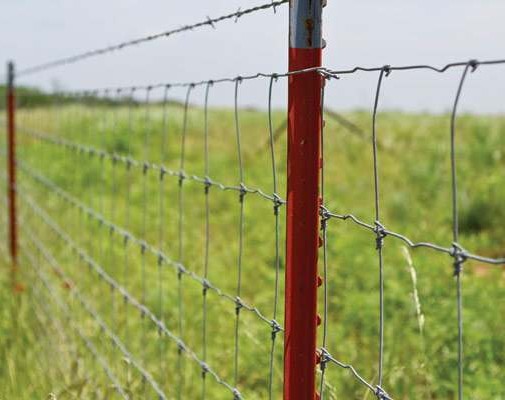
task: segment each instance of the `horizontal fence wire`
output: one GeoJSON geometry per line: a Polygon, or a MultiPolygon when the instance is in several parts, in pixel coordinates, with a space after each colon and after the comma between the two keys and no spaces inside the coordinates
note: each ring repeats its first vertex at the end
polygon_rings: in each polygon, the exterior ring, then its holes
{"type": "Polygon", "coordinates": [[[335,69],[328,66],[309,68],[286,72],[276,72],[268,73],[262,72],[211,79],[180,82],[160,82],[143,85],[111,86],[109,87],[56,91],[55,94],[72,97],[76,96],[85,98],[88,96],[97,95],[101,93],[109,93],[118,92],[127,93],[128,91],[145,90],[150,90],[162,88],[185,88],[190,87],[205,86],[209,84],[226,83],[233,83],[240,81],[254,80],[260,78],[280,78],[315,72],[328,79],[334,78],[338,80],[340,76],[353,75],[362,72],[379,72],[383,70],[389,74],[395,71],[399,72],[406,71],[421,71],[423,70],[440,73],[444,73],[454,69],[464,67],[469,64],[475,67],[481,66],[504,65],[505,59],[489,60],[481,60],[473,59],[468,61],[461,61],[449,63],[439,66],[426,64],[414,65],[388,65],[368,67],[361,66],[345,69],[335,69]]]}

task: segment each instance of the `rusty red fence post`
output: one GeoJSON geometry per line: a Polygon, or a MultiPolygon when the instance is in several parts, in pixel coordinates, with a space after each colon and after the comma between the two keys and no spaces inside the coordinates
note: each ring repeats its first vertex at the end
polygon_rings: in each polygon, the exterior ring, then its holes
{"type": "MultiPolygon", "coordinates": [[[[16,155],[15,120],[15,87],[14,82],[15,74],[13,62],[9,62],[7,66],[7,143],[7,188],[8,206],[9,238],[9,249],[14,273],[17,266],[17,227],[16,204],[16,155]]],[[[15,277],[13,277],[13,285],[15,285],[15,277]]]]}
{"type": "MultiPolygon", "coordinates": [[[[322,115],[321,94],[323,79],[317,71],[295,74],[289,76],[288,91],[288,156],[286,266],[285,311],[284,388],[284,400],[312,400],[316,398],[315,378],[316,372],[316,333],[318,322],[317,308],[319,228],[319,185],[321,162],[321,149],[320,140],[322,115]]],[[[323,0],[290,0],[289,71],[295,71],[321,66],[323,43],[321,29],[323,0]]]]}

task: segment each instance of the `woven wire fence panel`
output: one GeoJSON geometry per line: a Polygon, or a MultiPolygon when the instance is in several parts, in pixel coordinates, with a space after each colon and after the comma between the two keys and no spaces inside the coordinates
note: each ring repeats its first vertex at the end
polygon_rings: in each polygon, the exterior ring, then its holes
{"type": "MultiPolygon", "coordinates": [[[[184,83],[168,83],[79,91],[60,91],[34,99],[33,93],[19,91],[17,114],[17,159],[20,248],[20,291],[28,292],[29,308],[42,337],[37,348],[40,372],[53,365],[46,377],[52,392],[99,398],[220,399],[276,399],[282,394],[283,302],[287,143],[285,109],[271,106],[274,95],[284,100],[287,73],[254,75],[184,83]],[[253,85],[264,91],[264,107],[257,109],[244,106],[253,85]]],[[[503,254],[501,244],[504,197],[500,191],[504,124],[503,117],[458,115],[458,104],[472,75],[502,65],[504,61],[464,62],[438,67],[423,65],[336,70],[321,68],[294,73],[319,73],[326,83],[322,99],[325,123],[321,140],[323,151],[321,186],[320,324],[317,354],[320,398],[448,398],[468,394],[498,398],[502,395],[503,335],[498,335],[503,306],[503,254]],[[446,113],[437,115],[407,114],[381,110],[381,101],[398,74],[416,74],[421,70],[452,75],[456,86],[446,113]],[[372,75],[369,110],[343,113],[328,100],[348,80],[357,79],[372,75]]],[[[286,4],[280,0],[169,31],[20,70],[26,75],[207,26],[286,4]]],[[[1,167],[2,209],[7,209],[5,161],[1,167]]],[[[7,238],[7,220],[3,212],[1,236],[7,238]]],[[[2,141],[2,160],[6,152],[2,141]]]]}
{"type": "MultiPolygon", "coordinates": [[[[112,391],[121,396],[213,396],[259,398],[280,396],[282,383],[282,288],[286,144],[284,111],[269,107],[279,80],[286,76],[273,75],[173,86],[164,85],[57,94],[47,107],[28,107],[20,97],[18,132],[20,147],[18,159],[23,259],[35,267],[36,292],[56,300],[36,302],[51,308],[42,317],[73,330],[65,335],[82,339],[79,343],[69,342],[67,356],[79,365],[91,362],[94,367],[80,366],[98,393],[112,391]],[[267,111],[244,109],[239,106],[249,84],[264,85],[267,111]],[[228,86],[232,107],[212,108],[212,90],[217,83],[228,86]]],[[[484,347],[488,368],[465,374],[476,379],[498,380],[499,352],[492,351],[500,339],[476,334],[485,325],[490,332],[497,320],[492,313],[476,318],[474,309],[492,307],[478,295],[501,276],[499,250],[476,251],[500,232],[497,176],[481,179],[486,170],[494,171],[502,160],[495,154],[481,166],[477,161],[480,153],[500,147],[502,119],[498,117],[458,117],[457,110],[436,116],[415,115],[401,122],[395,113],[380,111],[381,85],[372,89],[372,112],[338,113],[326,101],[323,139],[324,167],[322,177],[321,236],[321,272],[322,278],[319,381],[322,398],[337,398],[340,394],[386,398],[454,393],[457,387],[460,349],[469,360],[479,358],[484,347]],[[452,167],[451,161],[459,158],[460,190],[469,199],[462,203],[459,227],[464,246],[454,241],[452,167]],[[466,282],[460,298],[470,305],[469,327],[459,313],[453,282],[464,262],[466,282]],[[474,346],[458,346],[458,321],[465,327],[474,346]],[[466,148],[465,157],[451,157],[451,133],[461,132],[453,149],[466,148]],[[482,202],[492,208],[492,215],[474,212],[482,202]],[[413,153],[430,155],[423,168],[421,159],[411,162],[413,153]],[[434,207],[408,207],[418,198],[434,207]],[[432,390],[431,383],[439,378],[448,382],[432,390]],[[373,265],[382,258],[383,279],[373,265]]],[[[319,71],[327,80],[325,95],[340,84],[338,72],[319,71]]],[[[467,391],[478,393],[478,384],[466,381],[467,391]]],[[[381,84],[385,82],[387,69],[377,69],[381,84]]],[[[488,392],[500,394],[500,387],[490,387],[488,392]]]]}
{"type": "MultiPolygon", "coordinates": [[[[35,268],[35,280],[43,285],[34,293],[48,291],[55,301],[41,301],[62,323],[84,339],[79,348],[86,348],[104,372],[94,386],[101,394],[113,390],[118,397],[173,398],[260,398],[280,396],[282,377],[282,282],[280,278],[283,257],[284,193],[285,174],[276,172],[286,159],[274,146],[275,124],[284,124],[280,111],[263,112],[240,108],[241,95],[246,96],[248,82],[238,78],[227,82],[183,85],[178,88],[168,87],[106,90],[89,93],[58,93],[47,106],[31,106],[21,96],[18,100],[18,187],[22,260],[35,268]],[[216,84],[227,85],[233,106],[229,109],[212,107],[212,90],[216,84]],[[183,101],[171,99],[180,91],[183,101]],[[205,105],[192,105],[193,98],[205,105]]],[[[261,78],[267,103],[272,92],[273,79],[261,78]]]]}
{"type": "Polygon", "coordinates": [[[504,394],[500,384],[503,337],[489,334],[497,328],[497,315],[503,313],[503,308],[493,300],[503,296],[503,252],[500,238],[503,233],[501,223],[503,194],[502,157],[504,120],[502,116],[473,115],[457,112],[461,102],[480,101],[465,95],[465,88],[477,74],[484,75],[491,68],[503,68],[500,62],[484,63],[470,61],[441,67],[425,66],[358,68],[327,73],[323,97],[325,126],[322,138],[324,163],[321,182],[322,204],[320,209],[322,294],[320,300],[322,323],[319,340],[321,398],[337,398],[343,393],[356,398],[423,398],[438,396],[447,398],[488,396],[499,397],[504,394]],[[395,81],[406,82],[424,74],[431,79],[451,79],[455,90],[448,97],[447,111],[439,114],[407,114],[381,109],[381,105],[395,81]],[[327,99],[336,91],[343,97],[355,78],[370,81],[369,110],[346,113],[346,125],[327,99]],[[488,289],[490,296],[481,296],[488,289]]]}

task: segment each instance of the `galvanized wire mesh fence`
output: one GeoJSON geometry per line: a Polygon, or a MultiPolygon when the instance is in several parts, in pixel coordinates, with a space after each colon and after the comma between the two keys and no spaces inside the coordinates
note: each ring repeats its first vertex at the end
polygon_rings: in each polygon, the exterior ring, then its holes
{"type": "MultiPolygon", "coordinates": [[[[457,110],[464,83],[469,71],[475,71],[479,65],[495,65],[504,64],[501,60],[486,62],[472,60],[466,63],[453,63],[439,68],[427,65],[397,67],[385,66],[381,68],[356,68],[338,73],[325,71],[324,76],[329,79],[359,72],[379,72],[372,114],[371,136],[373,187],[374,223],[369,223],[360,219],[351,213],[336,213],[329,210],[323,203],[320,214],[321,218],[320,222],[323,241],[324,300],[323,335],[322,346],[319,350],[321,373],[320,385],[322,397],[324,397],[325,372],[328,366],[333,365],[350,370],[356,379],[380,399],[391,399],[393,394],[389,395],[383,387],[384,365],[384,332],[385,318],[384,301],[385,291],[384,287],[385,273],[383,251],[386,237],[393,238],[401,241],[411,249],[427,249],[449,255],[452,259],[453,271],[456,282],[456,320],[453,325],[457,332],[457,340],[458,398],[463,398],[463,302],[461,277],[464,263],[471,260],[492,265],[504,265],[505,258],[495,258],[474,254],[463,248],[459,241],[458,188],[456,146],[456,132],[457,110]],[[455,96],[450,119],[450,152],[451,196],[447,201],[452,210],[452,245],[445,245],[424,241],[414,241],[403,234],[389,230],[385,226],[385,222],[381,214],[381,201],[377,117],[382,86],[385,78],[395,71],[407,71],[425,69],[440,73],[456,67],[462,68],[462,73],[455,96]],[[377,383],[373,384],[362,377],[354,367],[336,359],[326,347],[327,338],[330,333],[328,326],[328,268],[329,262],[327,254],[328,226],[334,220],[348,221],[361,228],[373,233],[378,262],[379,315],[377,383]]],[[[325,177],[323,171],[321,182],[322,197],[324,200],[325,177]]],[[[321,141],[324,142],[324,134],[321,141]]]]}
{"type": "MultiPolygon", "coordinates": [[[[150,392],[162,398],[175,393],[179,397],[196,396],[195,376],[200,376],[202,396],[206,393],[209,378],[238,399],[240,383],[248,380],[241,370],[241,348],[263,361],[264,376],[258,377],[265,385],[257,394],[273,396],[274,390],[279,390],[280,356],[276,343],[282,328],[278,321],[280,254],[280,211],[283,201],[276,191],[276,168],[272,136],[265,130],[266,149],[264,158],[271,158],[271,187],[263,189],[248,187],[246,178],[247,168],[241,146],[250,146],[251,140],[240,139],[239,86],[243,79],[236,79],[231,86],[237,106],[233,114],[236,153],[222,156],[220,162],[227,164],[227,184],[213,178],[212,167],[219,164],[211,163],[216,136],[210,133],[209,104],[213,82],[202,84],[206,107],[202,110],[190,106],[190,95],[197,89],[195,84],[185,85],[185,104],[168,104],[168,87],[162,87],[162,101],[150,102],[153,88],[135,89],[140,99],[131,96],[132,90],[126,90],[128,98],[120,99],[121,89],[96,93],[96,97],[78,96],[67,106],[56,104],[49,110],[19,110],[18,137],[20,142],[17,165],[20,175],[17,191],[23,211],[28,214],[21,223],[23,235],[32,239],[22,247],[22,254],[36,248],[50,269],[56,271],[72,297],[76,299],[87,316],[113,343],[115,357],[124,358],[150,392]],[[259,239],[245,227],[247,211],[268,215],[262,223],[271,233],[272,270],[268,273],[272,291],[265,298],[254,301],[252,246],[246,241],[259,239]],[[225,229],[238,236],[229,239],[229,249],[213,249],[211,231],[225,229]],[[228,213],[228,221],[211,221],[213,209],[222,213],[222,203],[232,208],[236,199],[237,211],[228,213]],[[177,389],[164,388],[164,380],[174,373],[177,389]],[[219,257],[219,266],[212,259],[212,251],[230,253],[219,257]],[[217,349],[216,343],[221,337],[229,347],[217,349]],[[215,366],[227,363],[226,377],[215,366]],[[100,105],[86,106],[94,101],[110,104],[109,108],[100,105]],[[174,363],[168,365],[167,354],[173,352],[174,363]],[[190,127],[193,117],[198,119],[198,128],[190,127]],[[152,362],[153,352],[159,353],[159,362],[152,362]],[[193,159],[189,172],[187,156],[193,159]],[[50,246],[41,238],[51,237],[50,246]],[[270,340],[255,343],[259,337],[270,340]]],[[[120,373],[107,366],[108,375],[118,377],[120,373]]],[[[120,394],[126,389],[113,383],[120,394]]],[[[265,119],[266,129],[274,123],[265,119]]],[[[266,91],[272,91],[266,79],[266,91]]]]}
{"type": "MultiPolygon", "coordinates": [[[[359,171],[372,177],[372,221],[341,208],[334,182],[325,169],[336,156],[324,128],[321,132],[322,155],[318,228],[321,234],[321,324],[317,348],[305,349],[317,360],[320,398],[337,398],[338,387],[346,375],[336,371],[346,368],[358,384],[379,399],[395,399],[395,389],[388,386],[385,337],[388,266],[384,247],[391,237],[411,249],[430,251],[451,257],[456,285],[455,322],[447,326],[447,333],[457,332],[457,394],[463,399],[464,356],[462,265],[474,262],[498,266],[505,265],[505,259],[469,251],[459,242],[457,165],[457,111],[465,80],[476,68],[505,64],[505,60],[473,61],[438,66],[420,65],[339,70],[317,67],[281,73],[269,73],[184,83],[169,83],[53,93],[43,104],[33,105],[28,97],[18,96],[16,131],[18,146],[16,157],[19,237],[18,267],[33,303],[33,312],[48,340],[44,347],[58,356],[56,369],[73,360],[72,378],[92,383],[92,393],[98,397],[139,398],[217,398],[280,399],[283,387],[284,296],[284,259],[287,153],[283,111],[271,106],[277,81],[313,75],[326,82],[318,108],[325,110],[325,93],[338,87],[338,79],[350,79],[362,73],[378,73],[370,129],[359,127],[327,108],[326,116],[371,144],[371,171],[359,171]],[[426,238],[416,239],[386,227],[389,221],[382,212],[381,171],[378,121],[381,95],[387,77],[408,71],[426,70],[441,73],[458,68],[462,70],[450,117],[450,194],[452,241],[446,243],[426,238]],[[364,266],[377,275],[377,351],[373,377],[362,372],[362,367],[341,358],[333,330],[340,320],[331,298],[342,291],[335,286],[332,265],[339,255],[332,246],[332,227],[346,221],[372,235],[378,266],[377,270],[364,266]],[[263,85],[267,112],[245,109],[240,104],[249,84],[263,85]],[[227,87],[232,106],[231,111],[213,106],[213,91],[217,85],[227,87]]],[[[274,9],[287,1],[276,1],[180,28],[20,70],[22,76],[206,26],[266,9],[274,9]]],[[[2,182],[2,204],[7,206],[7,187],[2,182]]],[[[68,372],[60,369],[61,382],[67,384],[68,372]]]]}

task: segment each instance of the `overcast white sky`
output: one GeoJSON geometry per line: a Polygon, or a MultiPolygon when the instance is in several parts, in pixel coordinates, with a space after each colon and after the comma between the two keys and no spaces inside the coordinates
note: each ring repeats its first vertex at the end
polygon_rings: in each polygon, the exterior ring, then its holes
{"type": "MultiPolygon", "coordinates": [[[[387,64],[431,63],[437,65],[474,58],[483,60],[505,58],[505,2],[488,0],[437,1],[433,0],[329,0],[324,15],[324,36],[328,44],[324,54],[324,65],[334,68],[345,68],[357,65],[372,66],[387,64]]],[[[241,19],[239,23],[225,22],[218,25],[216,30],[205,28],[122,51],[28,77],[22,83],[51,88],[55,82],[67,89],[85,89],[97,87],[206,79],[258,72],[284,72],[287,64],[287,6],[283,5],[276,13],[265,11],[241,19]]],[[[267,0],[196,0],[181,2],[173,0],[45,0],[0,0],[0,63],[13,58],[19,68],[186,24],[265,2],[267,0]]],[[[381,103],[385,108],[443,111],[450,108],[460,71],[442,75],[426,72],[393,73],[386,82],[381,103]]],[[[481,67],[469,78],[462,104],[465,109],[478,112],[505,112],[505,66],[481,67]]],[[[377,74],[358,74],[330,84],[327,97],[331,107],[338,108],[370,108],[377,74]]],[[[241,104],[262,106],[266,104],[266,82],[244,86],[241,90],[241,104]]],[[[232,87],[216,90],[213,101],[222,105],[232,100],[232,87]]],[[[284,87],[280,84],[276,90],[275,103],[281,105],[285,96],[284,87]]]]}

